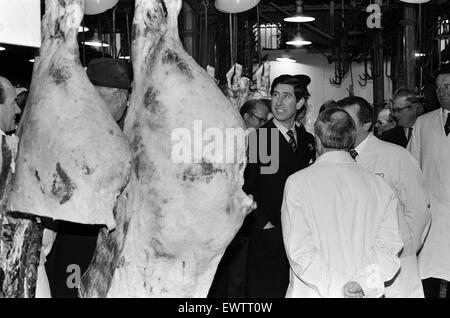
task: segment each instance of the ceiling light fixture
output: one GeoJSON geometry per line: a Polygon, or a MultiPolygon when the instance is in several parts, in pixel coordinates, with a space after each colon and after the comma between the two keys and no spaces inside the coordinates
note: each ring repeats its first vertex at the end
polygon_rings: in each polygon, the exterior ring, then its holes
{"type": "Polygon", "coordinates": [[[289,22],[302,23],[307,22],[311,22],[315,20],[315,18],[311,16],[306,16],[308,15],[303,14],[303,1],[301,0],[297,0],[296,3],[297,7],[296,12],[292,17],[288,17],[284,19],[284,21],[289,22]]]}
{"type": "Polygon", "coordinates": [[[402,2],[413,4],[420,4],[425,3],[431,1],[429,0],[399,0],[402,2]]]}
{"type": "Polygon", "coordinates": [[[297,60],[287,57],[279,57],[275,59],[280,62],[286,62],[295,63],[296,61],[297,60]]]}
{"type": "Polygon", "coordinates": [[[101,41],[99,36],[98,33],[99,32],[94,32],[93,38],[81,43],[87,46],[96,47],[109,47],[109,45],[107,42],[103,41],[101,41]]]}
{"type": "Polygon", "coordinates": [[[6,50],[6,48],[0,46],[0,51],[2,51],[6,50]]]}
{"type": "Polygon", "coordinates": [[[216,0],[215,5],[216,9],[222,12],[227,13],[238,13],[246,11],[256,6],[261,1],[259,0],[216,0]]]}
{"type": "Polygon", "coordinates": [[[88,32],[89,30],[89,28],[87,27],[79,26],[78,28],[78,32],[82,33],[83,32],[88,32]]]}
{"type": "Polygon", "coordinates": [[[302,46],[309,45],[313,42],[310,41],[298,39],[295,39],[293,40],[285,42],[289,45],[298,46],[302,46]]]}
{"type": "Polygon", "coordinates": [[[86,41],[81,44],[83,44],[87,46],[98,47],[109,47],[109,44],[105,42],[95,41],[86,41]]]}
{"type": "Polygon", "coordinates": [[[309,45],[313,42],[305,40],[304,40],[300,33],[301,32],[297,32],[297,34],[293,40],[289,41],[286,42],[286,44],[295,46],[299,47],[302,46],[309,45]]]}
{"type": "Polygon", "coordinates": [[[34,63],[35,61],[34,57],[33,59],[30,59],[29,62],[34,63]]]}
{"type": "Polygon", "coordinates": [[[117,58],[122,59],[129,60],[130,58],[130,56],[120,56],[117,58]]]}

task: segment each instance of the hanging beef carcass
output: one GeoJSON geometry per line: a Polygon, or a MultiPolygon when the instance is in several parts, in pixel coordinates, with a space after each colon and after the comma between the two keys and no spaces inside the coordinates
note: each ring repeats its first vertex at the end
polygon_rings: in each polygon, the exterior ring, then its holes
{"type": "Polygon", "coordinates": [[[125,124],[125,133],[131,144],[133,156],[133,167],[129,184],[120,198],[116,213],[117,229],[108,235],[107,230],[100,234],[95,255],[87,272],[82,278],[81,293],[83,297],[206,297],[219,261],[227,245],[239,228],[253,201],[242,190],[245,161],[245,135],[237,133],[238,142],[222,141],[211,153],[205,149],[214,138],[207,137],[207,130],[215,132],[218,139],[228,131],[243,131],[243,123],[239,115],[206,72],[185,52],[178,36],[177,18],[181,7],[181,0],[136,0],[133,30],[133,54],[134,80],[130,107],[125,124]],[[175,150],[181,143],[187,147],[183,150],[194,149],[186,162],[177,162],[175,150]],[[222,155],[235,160],[224,163],[216,159],[222,155]],[[195,154],[196,147],[203,148],[203,153],[195,154]],[[201,125],[203,129],[196,135],[197,125],[201,125]]]}
{"type": "Polygon", "coordinates": [[[113,210],[118,196],[125,186],[128,179],[131,166],[131,155],[129,145],[124,135],[114,121],[102,99],[93,87],[80,63],[77,39],[78,28],[83,17],[84,0],[46,0],[46,11],[42,23],[42,32],[43,38],[39,57],[35,63],[30,93],[19,129],[20,137],[14,182],[8,205],[9,210],[32,214],[84,224],[106,224],[110,229],[115,226],[113,210]]]}

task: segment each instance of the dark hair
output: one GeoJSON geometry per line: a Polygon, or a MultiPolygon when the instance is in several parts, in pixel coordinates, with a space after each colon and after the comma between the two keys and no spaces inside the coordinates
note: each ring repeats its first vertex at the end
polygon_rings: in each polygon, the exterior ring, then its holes
{"type": "Polygon", "coordinates": [[[292,85],[294,88],[294,93],[296,98],[296,102],[300,101],[301,98],[304,98],[306,103],[308,97],[305,85],[304,85],[303,81],[302,81],[294,76],[285,74],[279,76],[273,80],[271,88],[271,95],[273,95],[274,90],[277,85],[279,84],[283,84],[292,85]]]}
{"type": "Polygon", "coordinates": [[[374,111],[372,106],[368,101],[361,97],[357,96],[350,96],[338,101],[337,104],[340,107],[344,108],[355,104],[359,106],[359,110],[357,116],[360,122],[364,124],[369,122],[373,124],[373,115],[374,111]]]}
{"type": "Polygon", "coordinates": [[[270,109],[264,101],[257,99],[252,99],[247,101],[246,101],[240,109],[240,111],[239,111],[242,117],[245,113],[249,113],[255,110],[256,109],[258,104],[260,105],[264,105],[270,112],[270,109]]]}
{"type": "Polygon", "coordinates": [[[260,98],[262,99],[258,99],[264,102],[268,108],[270,113],[271,109],[271,99],[265,98],[260,98]]]}
{"type": "Polygon", "coordinates": [[[330,108],[334,108],[338,107],[336,101],[332,100],[329,100],[325,102],[320,106],[319,111],[319,113],[323,112],[325,110],[330,108]]]}
{"type": "Polygon", "coordinates": [[[354,122],[350,115],[343,109],[339,108],[329,108],[321,112],[318,117],[314,126],[314,130],[316,135],[322,143],[323,147],[331,149],[345,150],[348,151],[353,148],[356,137],[356,127],[354,122]]]}
{"type": "Polygon", "coordinates": [[[392,102],[399,98],[405,97],[406,102],[410,105],[414,106],[414,108],[416,115],[417,116],[421,115],[424,111],[424,96],[421,96],[417,94],[415,90],[404,86],[399,88],[395,91],[393,95],[392,102]]]}
{"type": "Polygon", "coordinates": [[[450,74],[450,64],[446,64],[442,66],[441,67],[437,72],[436,77],[437,79],[437,76],[446,74],[450,74]]]}
{"type": "Polygon", "coordinates": [[[5,103],[6,97],[6,93],[4,88],[1,82],[0,85],[0,104],[1,104],[5,103]]]}
{"type": "Polygon", "coordinates": [[[392,100],[403,97],[407,97],[406,99],[409,103],[416,104],[422,104],[423,102],[423,97],[417,94],[415,90],[404,86],[399,88],[394,92],[392,100]]]}

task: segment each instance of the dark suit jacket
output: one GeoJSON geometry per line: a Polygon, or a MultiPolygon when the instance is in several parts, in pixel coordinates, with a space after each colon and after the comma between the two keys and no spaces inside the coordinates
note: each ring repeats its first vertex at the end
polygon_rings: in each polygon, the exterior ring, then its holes
{"type": "Polygon", "coordinates": [[[316,153],[315,151],[314,138],[311,134],[307,132],[303,126],[296,126],[297,140],[297,149],[295,153],[283,135],[276,127],[272,120],[270,121],[254,132],[256,138],[249,137],[249,150],[257,149],[257,161],[252,163],[250,157],[244,174],[245,180],[243,189],[248,194],[252,194],[257,204],[257,209],[253,211],[247,216],[241,231],[249,233],[262,229],[270,221],[275,227],[281,227],[281,208],[285,182],[290,175],[308,166],[315,158],[316,153]],[[279,147],[278,153],[279,161],[279,166],[277,172],[272,174],[261,174],[261,168],[270,166],[272,162],[267,163],[263,163],[266,150],[261,148],[261,145],[267,145],[267,152],[270,156],[274,156],[277,150],[272,148],[272,136],[270,132],[271,129],[275,129],[279,147]],[[266,139],[262,131],[263,129],[267,129],[266,139]],[[257,146],[251,144],[257,140],[257,146]]]}
{"type": "Polygon", "coordinates": [[[381,135],[380,139],[381,139],[388,142],[393,143],[400,146],[404,148],[406,148],[408,141],[403,127],[398,126],[386,131],[381,135]]]}

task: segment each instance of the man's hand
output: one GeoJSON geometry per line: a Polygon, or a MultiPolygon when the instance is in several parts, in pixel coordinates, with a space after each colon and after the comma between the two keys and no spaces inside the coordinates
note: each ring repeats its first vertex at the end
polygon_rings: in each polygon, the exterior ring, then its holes
{"type": "Polygon", "coordinates": [[[357,282],[351,281],[347,283],[343,286],[344,298],[364,298],[364,293],[362,288],[357,282]]]}

